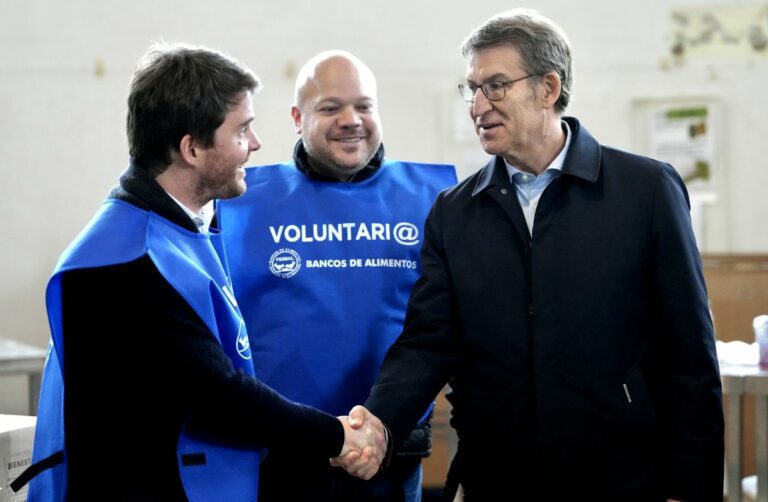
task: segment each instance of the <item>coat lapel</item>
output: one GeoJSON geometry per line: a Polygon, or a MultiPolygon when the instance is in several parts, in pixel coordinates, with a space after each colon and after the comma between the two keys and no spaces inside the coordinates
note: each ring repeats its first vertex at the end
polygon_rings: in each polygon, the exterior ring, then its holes
{"type": "Polygon", "coordinates": [[[529,242],[531,238],[520,203],[517,199],[514,188],[508,176],[505,168],[503,159],[497,156],[492,158],[484,168],[473,193],[473,197],[478,196],[481,192],[485,192],[502,207],[506,214],[513,224],[522,242],[525,243],[529,242]]]}
{"type": "MultiPolygon", "coordinates": [[[[552,182],[542,195],[537,210],[537,214],[545,212],[554,201],[567,202],[563,199],[565,189],[572,181],[573,177],[580,178],[589,182],[593,183],[599,179],[601,158],[600,145],[585,128],[581,127],[579,121],[570,117],[562,117],[568,124],[572,135],[572,139],[563,166],[562,175],[552,182]]],[[[529,242],[531,238],[525,219],[513,186],[506,171],[503,158],[495,155],[483,169],[473,192],[473,197],[477,197],[481,192],[485,192],[501,206],[512,223],[523,242],[529,242]]]]}

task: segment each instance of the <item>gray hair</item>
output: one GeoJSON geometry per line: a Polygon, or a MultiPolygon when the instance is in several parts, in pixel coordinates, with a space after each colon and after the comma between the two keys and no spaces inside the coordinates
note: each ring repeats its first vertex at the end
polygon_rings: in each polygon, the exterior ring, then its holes
{"type": "Polygon", "coordinates": [[[562,114],[569,103],[572,91],[573,75],[570,44],[564,32],[552,21],[534,10],[521,8],[504,12],[493,16],[472,32],[463,42],[461,48],[462,55],[468,58],[480,50],[501,45],[510,45],[519,50],[524,68],[530,74],[540,76],[552,71],[559,75],[561,83],[561,93],[554,107],[562,114]]]}

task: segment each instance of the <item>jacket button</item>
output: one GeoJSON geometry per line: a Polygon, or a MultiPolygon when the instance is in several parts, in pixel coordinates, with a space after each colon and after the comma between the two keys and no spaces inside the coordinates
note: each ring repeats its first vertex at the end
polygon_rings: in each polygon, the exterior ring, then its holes
{"type": "Polygon", "coordinates": [[[503,188],[499,191],[504,195],[508,194],[508,190],[505,188],[503,188]]]}
{"type": "Polygon", "coordinates": [[[532,316],[534,315],[535,311],[534,307],[533,305],[529,305],[528,308],[528,314],[532,316]]]}

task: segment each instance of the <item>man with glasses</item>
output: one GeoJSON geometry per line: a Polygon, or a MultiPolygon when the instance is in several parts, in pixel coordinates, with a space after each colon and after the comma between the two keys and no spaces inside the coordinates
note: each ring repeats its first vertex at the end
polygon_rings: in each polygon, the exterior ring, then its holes
{"type": "MultiPolygon", "coordinates": [[[[217,215],[224,234],[235,291],[247,324],[257,377],[291,399],[341,416],[367,397],[385,353],[402,329],[408,295],[419,274],[419,253],[424,219],[438,192],[456,182],[454,166],[404,162],[385,158],[375,76],[366,64],[348,52],[330,51],[318,54],[304,65],[297,77],[291,116],[297,133],[301,135],[294,148],[292,161],[248,169],[245,182],[249,188],[244,197],[221,202],[217,215]]],[[[259,501],[419,501],[421,493],[421,458],[430,454],[429,399],[408,431],[409,442],[397,449],[386,472],[366,483],[330,466],[326,455],[308,455],[300,459],[292,449],[273,448],[262,465],[259,501]],[[297,472],[302,472],[302,483],[296,483],[297,472]]]]}
{"type": "Polygon", "coordinates": [[[448,501],[461,483],[467,501],[503,500],[722,500],[723,423],[720,386],[712,326],[700,260],[691,226],[686,188],[672,166],[599,144],[577,119],[562,116],[572,93],[571,47],[560,27],[534,11],[518,9],[492,17],[468,36],[461,49],[468,60],[466,81],[458,87],[484,150],[494,156],[483,169],[438,197],[426,222],[421,273],[409,300],[404,331],[388,352],[366,407],[389,427],[397,445],[435,393],[449,381],[459,445],[448,476],[448,501]]]}

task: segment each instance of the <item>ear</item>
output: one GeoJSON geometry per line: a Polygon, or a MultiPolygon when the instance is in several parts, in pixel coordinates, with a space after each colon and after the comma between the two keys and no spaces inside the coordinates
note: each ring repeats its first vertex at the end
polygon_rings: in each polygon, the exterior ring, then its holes
{"type": "Polygon", "coordinates": [[[548,109],[553,107],[559,98],[561,93],[561,81],[559,75],[553,71],[544,75],[542,80],[543,84],[542,86],[544,91],[543,102],[544,107],[548,109]]]}
{"type": "Polygon", "coordinates": [[[294,122],[294,128],[296,133],[301,134],[302,132],[302,126],[301,122],[302,116],[301,110],[295,104],[291,106],[290,112],[294,122]]]}
{"type": "Polygon", "coordinates": [[[181,157],[184,162],[190,165],[196,166],[200,160],[201,146],[197,141],[193,139],[191,135],[188,134],[183,136],[179,145],[179,152],[181,157]]]}

